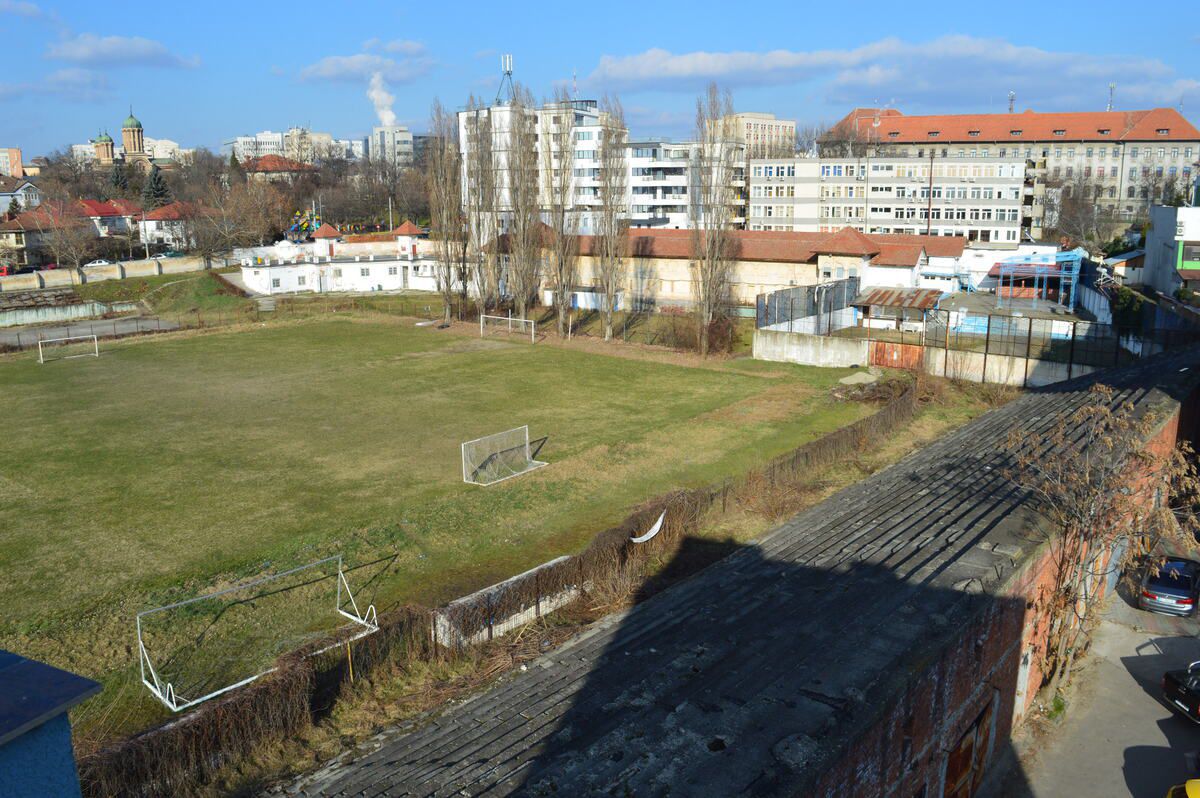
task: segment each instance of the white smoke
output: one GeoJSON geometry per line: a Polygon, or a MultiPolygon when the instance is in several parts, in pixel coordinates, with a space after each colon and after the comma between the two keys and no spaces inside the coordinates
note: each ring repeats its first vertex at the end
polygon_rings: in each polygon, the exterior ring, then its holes
{"type": "Polygon", "coordinates": [[[373,72],[370,80],[367,95],[372,102],[381,125],[386,126],[393,126],[396,122],[396,116],[392,108],[395,98],[387,89],[382,72],[373,72]]]}

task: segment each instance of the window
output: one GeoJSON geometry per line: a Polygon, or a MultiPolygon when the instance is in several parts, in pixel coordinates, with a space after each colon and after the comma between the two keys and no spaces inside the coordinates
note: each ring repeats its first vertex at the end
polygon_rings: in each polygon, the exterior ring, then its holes
{"type": "Polygon", "coordinates": [[[1065,129],[1057,129],[1053,131],[1053,135],[1056,136],[1064,136],[1065,134],[1065,129]]]}
{"type": "Polygon", "coordinates": [[[333,277],[335,277],[339,278],[342,276],[342,272],[341,268],[334,268],[333,271],[333,277]]]}
{"type": "Polygon", "coordinates": [[[1157,155],[1159,159],[1165,157],[1165,148],[1158,148],[1157,155]]]}
{"type": "Polygon", "coordinates": [[[1010,131],[1010,135],[1016,137],[1021,136],[1023,131],[1020,129],[1014,129],[1010,131]]]}
{"type": "Polygon", "coordinates": [[[297,286],[306,286],[306,276],[301,275],[297,277],[297,286]]]}
{"type": "Polygon", "coordinates": [[[1111,131],[1110,129],[1106,128],[1102,128],[1097,131],[1100,135],[1109,135],[1111,131]]]}
{"type": "Polygon", "coordinates": [[[370,267],[360,267],[360,276],[364,277],[368,277],[370,274],[370,267]]]}
{"type": "Polygon", "coordinates": [[[979,130],[971,130],[967,132],[970,137],[977,137],[981,134],[979,130]]]}
{"type": "Polygon", "coordinates": [[[1091,158],[1094,156],[1094,148],[1090,147],[1089,146],[1086,150],[1086,157],[1091,158]]]}
{"type": "Polygon", "coordinates": [[[900,132],[896,131],[890,131],[888,134],[889,138],[898,138],[900,132]]]}
{"type": "Polygon", "coordinates": [[[1169,128],[1161,128],[1156,130],[1157,135],[1164,136],[1169,135],[1169,128]]]}
{"type": "Polygon", "coordinates": [[[1138,147],[1135,146],[1130,148],[1130,158],[1134,158],[1138,157],[1139,151],[1138,147]]]}
{"type": "Polygon", "coordinates": [[[1174,159],[1178,159],[1180,150],[1176,147],[1171,149],[1171,157],[1174,159]]]}
{"type": "Polygon", "coordinates": [[[396,276],[398,273],[398,268],[394,266],[390,266],[388,269],[388,276],[396,276]]]}
{"type": "Polygon", "coordinates": [[[929,131],[927,135],[931,138],[935,138],[939,136],[940,135],[940,131],[929,131]]]}
{"type": "Polygon", "coordinates": [[[271,283],[272,288],[280,288],[280,278],[272,278],[271,283]]]}

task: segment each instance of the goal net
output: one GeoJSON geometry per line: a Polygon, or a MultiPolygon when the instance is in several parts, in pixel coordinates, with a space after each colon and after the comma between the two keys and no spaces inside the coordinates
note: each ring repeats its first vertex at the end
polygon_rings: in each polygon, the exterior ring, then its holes
{"type": "Polygon", "coordinates": [[[462,446],[463,480],[469,484],[490,485],[548,465],[535,459],[547,439],[543,437],[531,443],[527,425],[466,442],[462,446]]]}
{"type": "Polygon", "coordinates": [[[275,669],[280,656],[300,650],[315,656],[379,630],[375,607],[356,600],[339,555],[275,574],[138,613],[136,623],[141,680],[151,693],[172,711],[179,711],[252,682],[275,669]]]}
{"type": "Polygon", "coordinates": [[[480,315],[480,338],[490,335],[501,334],[528,337],[532,344],[536,342],[536,324],[533,320],[520,318],[480,315]]]}
{"type": "Polygon", "coordinates": [[[38,363],[45,363],[54,360],[68,359],[93,356],[99,357],[98,340],[95,334],[38,340],[38,363]]]}

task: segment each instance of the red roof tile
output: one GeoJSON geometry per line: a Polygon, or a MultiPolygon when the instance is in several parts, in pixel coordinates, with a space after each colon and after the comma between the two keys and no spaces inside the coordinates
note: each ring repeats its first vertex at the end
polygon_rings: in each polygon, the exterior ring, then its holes
{"type": "Polygon", "coordinates": [[[311,165],[273,154],[270,154],[249,159],[241,166],[246,173],[286,173],[311,171],[315,168],[311,165]]]}
{"type": "Polygon", "coordinates": [[[874,255],[880,252],[880,247],[865,235],[850,227],[845,227],[821,241],[815,251],[819,254],[858,256],[874,255]]]}
{"type": "Polygon", "coordinates": [[[142,209],[141,204],[133,200],[123,199],[113,199],[108,202],[124,216],[132,216],[140,214],[142,209]]]}
{"type": "Polygon", "coordinates": [[[143,218],[147,221],[177,221],[190,218],[195,214],[196,209],[192,204],[184,202],[177,201],[147,212],[143,218]]]}
{"type": "Polygon", "coordinates": [[[914,267],[918,265],[921,256],[925,251],[923,246],[919,243],[909,244],[883,243],[880,248],[880,252],[873,257],[870,262],[875,265],[888,266],[914,267]]]}
{"type": "Polygon", "coordinates": [[[315,239],[336,239],[341,237],[341,234],[335,227],[328,223],[324,223],[311,235],[315,239]]]}
{"type": "Polygon", "coordinates": [[[84,213],[90,217],[113,217],[122,215],[119,210],[111,202],[91,199],[79,199],[79,204],[83,209],[84,213]]]}
{"type": "Polygon", "coordinates": [[[401,225],[391,232],[393,235],[416,236],[422,235],[423,231],[410,220],[406,219],[401,225]]]}
{"type": "Polygon", "coordinates": [[[1058,140],[1073,141],[1200,141],[1200,131],[1173,108],[1156,108],[1147,110],[1064,113],[1041,113],[1030,110],[1017,114],[981,114],[906,116],[896,109],[881,110],[857,108],[833,126],[828,138],[833,139],[856,136],[859,140],[885,143],[1038,142],[1058,140]]]}

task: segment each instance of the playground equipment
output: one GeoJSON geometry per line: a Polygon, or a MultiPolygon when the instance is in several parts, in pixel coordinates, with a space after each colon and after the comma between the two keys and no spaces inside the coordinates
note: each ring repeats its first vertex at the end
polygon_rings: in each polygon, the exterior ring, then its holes
{"type": "Polygon", "coordinates": [[[301,240],[310,236],[321,226],[322,222],[319,212],[312,210],[298,210],[294,214],[291,226],[288,229],[288,237],[294,240],[301,240]]]}

